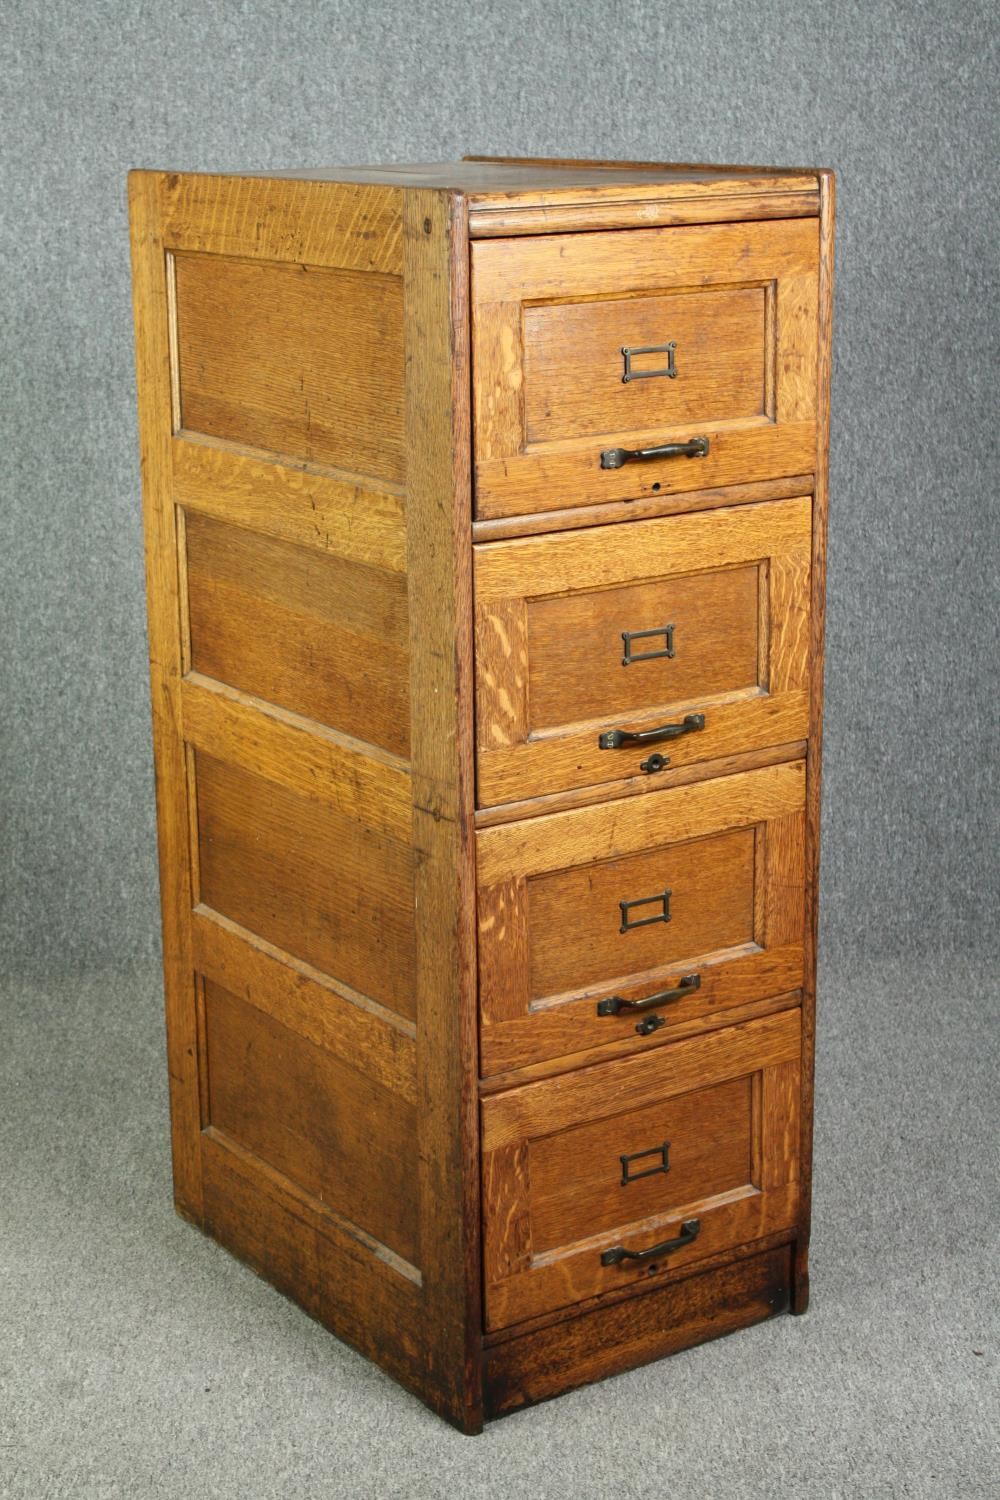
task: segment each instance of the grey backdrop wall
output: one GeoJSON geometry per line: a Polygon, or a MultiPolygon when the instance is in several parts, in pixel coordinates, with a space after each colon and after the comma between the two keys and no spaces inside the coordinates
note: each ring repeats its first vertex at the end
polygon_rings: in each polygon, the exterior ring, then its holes
{"type": "Polygon", "coordinates": [[[546,4],[320,0],[152,4],[24,0],[7,20],[0,70],[6,95],[2,211],[4,348],[0,479],[3,929],[5,966],[104,967],[148,958],[158,942],[124,175],[134,165],[203,170],[446,158],[466,151],[831,165],[839,177],[823,892],[825,953],[935,951],[995,937],[997,819],[996,387],[998,290],[995,204],[997,35],[992,4],[872,0],[618,4],[587,0],[546,4]]]}

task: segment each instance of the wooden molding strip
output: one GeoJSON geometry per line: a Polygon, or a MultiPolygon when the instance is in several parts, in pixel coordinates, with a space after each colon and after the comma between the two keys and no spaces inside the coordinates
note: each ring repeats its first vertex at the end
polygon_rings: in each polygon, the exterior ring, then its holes
{"type": "Polygon", "coordinates": [[[820,196],[814,191],[763,192],[666,199],[650,196],[643,199],[581,199],[543,206],[512,203],[502,207],[470,204],[470,237],[477,239],[544,233],[590,231],[817,216],[820,196]]]}
{"type": "Polygon", "coordinates": [[[521,800],[484,806],[476,812],[475,821],[478,830],[542,815],[645,794],[651,791],[689,785],[721,776],[804,758],[808,741],[797,740],[662,771],[654,787],[646,774],[639,774],[617,782],[596,784],[521,800]]]}
{"type": "Polygon", "coordinates": [[[193,959],[198,972],[308,1041],[316,1044],[410,1103],[416,1103],[414,1028],[413,1023],[281,950],[212,909],[199,904],[192,912],[193,959]]]}
{"type": "Polygon", "coordinates": [[[407,763],[380,748],[355,739],[197,673],[189,673],[181,683],[181,707],[184,739],[205,753],[284,786],[306,798],[332,804],[354,819],[408,844],[411,837],[411,781],[407,763]]]}
{"type": "Polygon", "coordinates": [[[688,512],[811,495],[815,479],[811,473],[786,478],[669,495],[637,497],[633,499],[527,514],[475,520],[472,529],[474,542],[479,543],[629,521],[651,519],[688,512]]]}
{"type": "Polygon", "coordinates": [[[486,1153],[545,1133],[555,1119],[597,1120],[619,1108],[624,1078],[627,1082],[629,1109],[639,1109],[647,1102],[665,1099],[773,1065],[799,1060],[801,1018],[798,1009],[785,1011],[728,1029],[679,1041],[668,1049],[641,1054],[599,1067],[589,1067],[536,1082],[482,1100],[482,1150],[486,1153]]]}
{"type": "Polygon", "coordinates": [[[671,844],[799,811],[805,803],[805,764],[797,760],[674,789],[651,791],[647,797],[626,799],[488,828],[477,834],[479,881],[483,888],[505,879],[514,871],[525,877],[641,851],[656,843],[658,829],[668,828],[671,844]]]}
{"type": "Polygon", "coordinates": [[[406,571],[405,508],[401,493],[365,482],[333,477],[310,467],[247,454],[232,446],[183,434],[172,437],[174,499],[181,507],[296,544],[315,547],[355,562],[399,572],[406,571]]]}

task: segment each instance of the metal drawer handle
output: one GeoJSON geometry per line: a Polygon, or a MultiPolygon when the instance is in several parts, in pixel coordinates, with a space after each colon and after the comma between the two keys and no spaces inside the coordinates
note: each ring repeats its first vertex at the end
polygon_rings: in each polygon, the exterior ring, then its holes
{"type": "Polygon", "coordinates": [[[675,739],[689,733],[703,730],[705,726],[705,715],[701,713],[687,714],[681,723],[669,724],[643,731],[629,731],[617,728],[603,733],[598,737],[598,747],[602,749],[616,749],[628,744],[642,744],[675,739]]]}
{"type": "Polygon", "coordinates": [[[667,443],[651,447],[632,450],[621,448],[613,448],[600,452],[600,468],[607,470],[619,469],[629,462],[643,462],[652,460],[679,457],[695,458],[708,456],[710,445],[708,437],[699,436],[684,442],[667,443]]]}
{"type": "Polygon", "coordinates": [[[680,1235],[676,1238],[638,1252],[629,1250],[622,1246],[613,1247],[601,1253],[601,1265],[606,1266],[617,1265],[627,1260],[642,1262],[649,1261],[687,1246],[697,1238],[701,1227],[699,1219],[693,1219],[682,1222],[680,1235]]]}
{"type": "Polygon", "coordinates": [[[659,1005],[681,1000],[698,990],[701,984],[701,975],[696,973],[684,976],[676,987],[653,995],[641,1000],[626,1000],[619,996],[608,997],[597,1004],[596,1015],[601,1016],[636,1013],[654,1009],[659,1005]]]}

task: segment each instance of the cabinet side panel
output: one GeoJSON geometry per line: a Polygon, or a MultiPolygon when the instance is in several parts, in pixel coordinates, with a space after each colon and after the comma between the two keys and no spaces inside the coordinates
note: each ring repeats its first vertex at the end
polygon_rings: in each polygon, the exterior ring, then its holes
{"type": "Polygon", "coordinates": [[[808,1254],[811,1217],[816,991],[818,919],[826,576],[835,213],[835,176],[830,170],[820,172],[820,245],[818,302],[817,433],[813,527],[810,633],[810,733],[807,757],[806,841],[805,862],[806,892],[805,975],[802,1010],[802,1095],[800,1177],[801,1186],[799,1235],[794,1256],[791,1307],[793,1313],[805,1313],[809,1297],[808,1254]]]}
{"type": "Polygon", "coordinates": [[[444,192],[413,190],[405,194],[403,247],[406,368],[407,536],[410,617],[413,838],[415,852],[417,1068],[420,1147],[421,1237],[427,1387],[424,1398],[464,1431],[478,1431],[482,1422],[480,1375],[479,1178],[476,1087],[475,890],[472,641],[472,597],[467,218],[463,201],[444,192]]]}
{"type": "Polygon", "coordinates": [[[410,617],[407,601],[401,214],[399,190],[133,173],[131,184],[137,337],[176,1197],[182,1210],[336,1331],[423,1394],[426,1377],[417,1041],[420,995],[414,957],[414,788],[409,757],[410,617]],[[344,352],[357,326],[369,329],[367,382],[338,381],[358,354],[344,352]]]}
{"type": "Polygon", "coordinates": [[[129,190],[141,472],[143,499],[152,727],[156,785],[161,909],[174,1188],[178,1210],[199,1222],[202,1214],[197,990],[194,979],[189,922],[192,894],[186,753],[180,729],[180,697],[182,670],[181,611],[178,569],[177,522],[172,492],[172,391],[170,345],[170,298],[159,201],[159,179],[155,174],[137,172],[130,175],[129,190]]]}

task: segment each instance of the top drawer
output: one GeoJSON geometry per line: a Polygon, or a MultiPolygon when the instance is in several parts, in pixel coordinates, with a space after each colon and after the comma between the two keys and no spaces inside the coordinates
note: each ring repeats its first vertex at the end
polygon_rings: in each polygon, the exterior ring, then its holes
{"type": "Polygon", "coordinates": [[[472,246],[472,299],[476,513],[481,518],[524,514],[658,493],[666,494],[810,472],[815,460],[818,220],[796,219],[743,224],[677,227],[483,241],[472,246]],[[705,456],[672,456],[602,467],[602,454],[693,440],[708,439],[705,456]]]}

